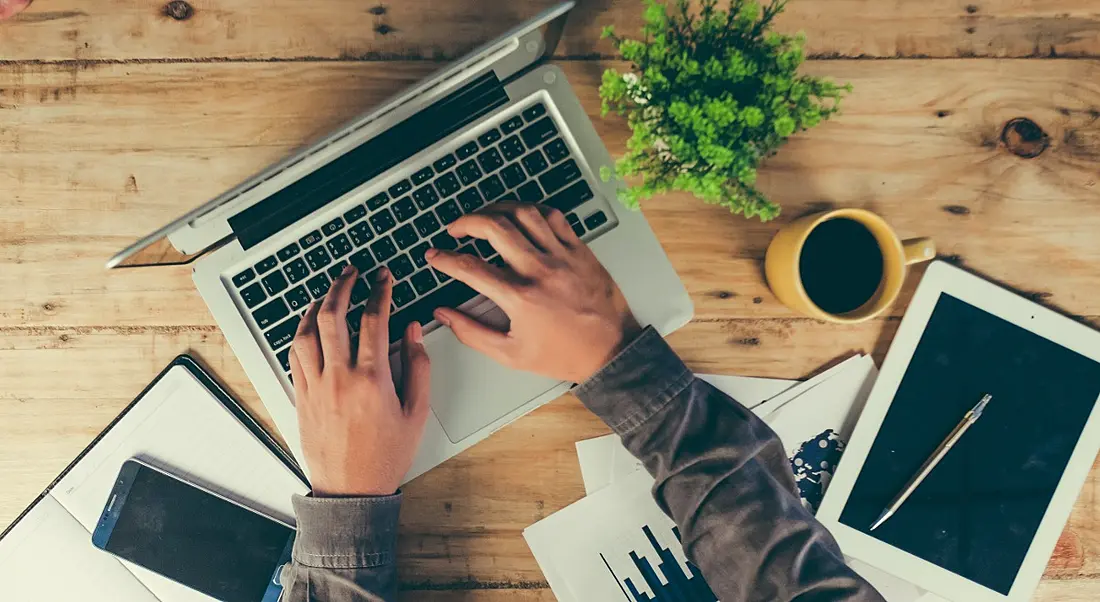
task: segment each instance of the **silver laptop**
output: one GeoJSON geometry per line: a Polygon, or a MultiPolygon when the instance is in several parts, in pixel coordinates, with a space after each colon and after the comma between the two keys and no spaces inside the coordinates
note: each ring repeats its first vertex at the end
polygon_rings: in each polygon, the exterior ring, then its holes
{"type": "Polygon", "coordinates": [[[432,311],[439,306],[457,307],[490,323],[505,324],[507,319],[490,301],[427,266],[422,253],[432,246],[476,254],[493,263],[502,261],[489,244],[450,238],[444,227],[463,215],[504,199],[549,205],[561,210],[622,288],[638,319],[665,334],[687,323],[694,310],[685,289],[641,213],[625,209],[615,201],[616,182],[603,182],[598,173],[613,162],[561,70],[545,61],[554,51],[572,1],[547,11],[324,138],[127,248],[109,261],[110,268],[193,261],[194,281],[294,455],[302,457],[288,365],[290,343],[307,304],[326,295],[331,281],[347,263],[355,264],[363,275],[355,288],[349,328],[356,328],[375,270],[385,264],[396,278],[390,339],[398,339],[409,321],[425,324],[425,343],[432,358],[432,416],[410,480],[570,388],[567,383],[509,369],[460,344],[450,331],[432,320],[432,311]]]}

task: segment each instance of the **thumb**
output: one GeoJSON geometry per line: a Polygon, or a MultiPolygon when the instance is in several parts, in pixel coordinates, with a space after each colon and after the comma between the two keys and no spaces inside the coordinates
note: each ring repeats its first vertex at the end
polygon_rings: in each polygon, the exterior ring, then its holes
{"type": "Polygon", "coordinates": [[[413,322],[406,330],[401,348],[402,356],[402,394],[404,407],[407,414],[422,423],[427,416],[430,406],[430,360],[423,343],[423,333],[421,325],[417,322],[413,322]]]}
{"type": "Polygon", "coordinates": [[[488,356],[503,365],[510,365],[510,359],[505,346],[510,340],[507,334],[499,331],[478,321],[455,309],[442,307],[437,309],[434,315],[443,324],[451,328],[457,339],[467,346],[488,356]]]}

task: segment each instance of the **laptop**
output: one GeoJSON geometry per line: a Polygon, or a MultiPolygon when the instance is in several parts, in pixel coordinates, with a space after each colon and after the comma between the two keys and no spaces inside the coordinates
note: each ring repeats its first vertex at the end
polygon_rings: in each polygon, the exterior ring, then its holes
{"type": "Polygon", "coordinates": [[[639,321],[666,334],[688,322],[694,312],[689,296],[642,214],[615,202],[617,182],[603,182],[598,173],[613,162],[560,68],[548,63],[574,2],[566,2],[546,11],[318,141],[128,247],[108,262],[110,268],[193,262],[193,280],[290,449],[301,460],[301,450],[288,362],[291,339],[308,304],[325,296],[334,277],[350,262],[362,273],[354,289],[348,327],[355,331],[376,270],[387,265],[396,280],[390,339],[395,343],[413,319],[425,326],[425,345],[432,359],[432,414],[410,480],[569,389],[572,384],[506,368],[459,343],[450,330],[434,321],[431,313],[438,306],[458,307],[490,324],[507,325],[507,317],[489,300],[426,265],[423,251],[434,246],[474,254],[492,262],[502,262],[491,246],[474,240],[454,240],[444,227],[464,215],[505,199],[560,208],[622,289],[639,321]]]}

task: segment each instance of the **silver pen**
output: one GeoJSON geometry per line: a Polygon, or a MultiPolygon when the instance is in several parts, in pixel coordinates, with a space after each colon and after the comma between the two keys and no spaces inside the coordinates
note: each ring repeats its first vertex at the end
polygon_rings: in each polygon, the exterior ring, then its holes
{"type": "Polygon", "coordinates": [[[903,489],[887,506],[870,527],[870,531],[874,530],[891,517],[910,496],[937,465],[960,438],[981,416],[987,404],[993,397],[989,394],[985,394],[973,408],[966,413],[961,421],[923,464],[903,489]]]}

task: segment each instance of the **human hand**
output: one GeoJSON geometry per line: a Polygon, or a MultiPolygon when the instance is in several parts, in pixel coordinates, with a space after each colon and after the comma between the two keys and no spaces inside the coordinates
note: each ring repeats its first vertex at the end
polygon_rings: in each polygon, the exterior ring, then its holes
{"type": "Polygon", "coordinates": [[[19,13],[31,4],[31,0],[0,0],[0,20],[3,20],[19,13]]]}
{"type": "Polygon", "coordinates": [[[400,396],[394,383],[389,360],[389,321],[393,283],[388,270],[381,269],[363,313],[358,347],[354,349],[346,322],[352,289],[359,273],[350,265],[334,283],[324,300],[311,306],[298,327],[290,358],[302,446],[315,496],[377,496],[395,493],[412,464],[429,414],[430,363],[423,344],[423,333],[419,323],[409,324],[402,342],[403,375],[400,396]]]}
{"type": "Polygon", "coordinates": [[[432,267],[461,281],[493,300],[511,319],[508,333],[489,327],[454,309],[439,308],[434,317],[449,327],[460,341],[506,366],[574,382],[584,382],[613,358],[641,329],[618,286],[590,250],[573,231],[561,212],[530,205],[498,203],[478,213],[464,216],[447,227],[453,237],[471,236],[489,241],[509,266],[503,269],[470,255],[433,249],[425,253],[432,267]]]}

